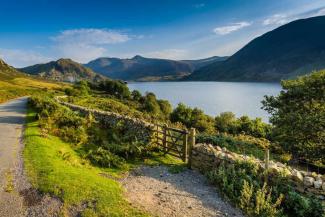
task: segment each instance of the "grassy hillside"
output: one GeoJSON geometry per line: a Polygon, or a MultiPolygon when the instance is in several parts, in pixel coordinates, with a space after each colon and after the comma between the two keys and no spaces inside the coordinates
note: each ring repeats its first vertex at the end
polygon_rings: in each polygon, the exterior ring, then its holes
{"type": "Polygon", "coordinates": [[[321,16],[301,20],[297,20],[282,26],[261,36],[256,38],[249,43],[225,61],[221,62],[216,62],[206,66],[192,73],[186,80],[221,81],[264,81],[268,82],[279,81],[285,79],[289,79],[325,68],[325,43],[323,36],[325,33],[325,16],[321,16]]]}
{"type": "Polygon", "coordinates": [[[29,95],[35,92],[37,92],[41,89],[58,89],[62,87],[62,84],[53,83],[38,79],[33,78],[22,73],[10,66],[0,59],[0,103],[15,98],[22,96],[29,95]]]}
{"type": "Polygon", "coordinates": [[[50,80],[69,82],[74,82],[82,80],[95,81],[99,81],[105,79],[105,77],[96,73],[90,69],[80,64],[69,59],[58,59],[60,60],[50,62],[43,64],[39,64],[19,69],[22,71],[32,75],[37,75],[40,77],[50,80]]]}

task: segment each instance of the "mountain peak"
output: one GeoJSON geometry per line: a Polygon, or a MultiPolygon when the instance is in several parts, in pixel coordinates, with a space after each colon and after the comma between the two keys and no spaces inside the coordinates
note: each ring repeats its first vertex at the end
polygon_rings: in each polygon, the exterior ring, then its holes
{"type": "Polygon", "coordinates": [[[146,59],[142,56],[140,55],[136,55],[131,59],[135,60],[142,59],[146,59]]]}

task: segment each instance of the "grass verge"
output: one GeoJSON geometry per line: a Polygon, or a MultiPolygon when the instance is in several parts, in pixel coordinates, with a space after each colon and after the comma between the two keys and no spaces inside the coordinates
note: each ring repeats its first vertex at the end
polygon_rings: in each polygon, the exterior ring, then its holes
{"type": "Polygon", "coordinates": [[[25,148],[24,152],[25,166],[30,180],[33,185],[42,192],[49,193],[62,199],[66,212],[71,206],[85,204],[91,204],[84,209],[81,214],[83,216],[90,216],[94,217],[99,216],[148,216],[147,214],[132,207],[123,197],[123,190],[118,182],[101,175],[105,170],[89,165],[86,161],[82,160],[69,144],[65,143],[55,136],[42,137],[39,130],[38,123],[35,119],[35,113],[29,108],[27,118],[27,124],[25,134],[25,148]]]}

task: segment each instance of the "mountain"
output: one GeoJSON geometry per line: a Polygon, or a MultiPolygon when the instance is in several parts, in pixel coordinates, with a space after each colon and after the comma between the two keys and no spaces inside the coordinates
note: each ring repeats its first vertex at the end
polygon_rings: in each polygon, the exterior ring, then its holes
{"type": "Polygon", "coordinates": [[[101,80],[106,78],[105,77],[96,73],[92,70],[80,64],[69,59],[58,59],[60,60],[50,62],[43,64],[38,64],[19,69],[24,72],[33,75],[37,75],[43,78],[51,80],[69,82],[74,82],[82,80],[97,81],[101,80]]]}
{"type": "Polygon", "coordinates": [[[222,62],[215,62],[195,71],[189,76],[184,79],[186,80],[222,81],[260,81],[271,82],[291,78],[311,72],[311,71],[325,68],[325,42],[324,38],[325,32],[325,16],[319,16],[305,19],[297,20],[277,28],[275,30],[268,32],[261,36],[256,38],[226,60],[222,62]]]}
{"type": "Polygon", "coordinates": [[[179,61],[164,59],[146,58],[138,55],[130,59],[110,58],[103,57],[89,62],[86,66],[103,75],[116,79],[142,81],[172,80],[178,79],[190,74],[197,68],[218,60],[218,59],[224,57],[213,57],[205,59],[199,60],[189,60],[179,61]]]}
{"type": "Polygon", "coordinates": [[[43,91],[46,89],[56,89],[63,88],[67,85],[46,81],[41,79],[37,79],[31,76],[21,72],[10,66],[2,60],[0,58],[0,103],[17,97],[22,96],[30,95],[36,92],[43,91]]]}
{"type": "Polygon", "coordinates": [[[202,59],[194,60],[181,60],[181,62],[184,62],[189,64],[193,67],[192,68],[193,71],[201,68],[212,63],[217,62],[225,61],[225,60],[230,57],[227,56],[215,56],[211,57],[202,59]]]}

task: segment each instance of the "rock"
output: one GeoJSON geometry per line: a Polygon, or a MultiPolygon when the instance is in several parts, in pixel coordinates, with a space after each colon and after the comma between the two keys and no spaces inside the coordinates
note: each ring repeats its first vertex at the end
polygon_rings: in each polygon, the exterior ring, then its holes
{"type": "Polygon", "coordinates": [[[322,186],[322,182],[323,184],[322,180],[319,180],[314,182],[314,186],[316,189],[320,189],[322,186]]]}
{"type": "Polygon", "coordinates": [[[296,181],[304,182],[302,181],[304,180],[303,176],[299,171],[295,170],[292,172],[292,178],[296,181]]]}
{"type": "Polygon", "coordinates": [[[308,187],[313,186],[315,179],[312,177],[304,177],[304,185],[308,187]]]}
{"type": "Polygon", "coordinates": [[[321,175],[317,175],[316,180],[317,181],[322,181],[322,176],[321,175]]]}
{"type": "Polygon", "coordinates": [[[323,182],[322,186],[322,190],[325,191],[325,182],[323,182]]]}

